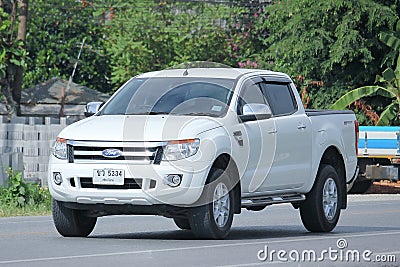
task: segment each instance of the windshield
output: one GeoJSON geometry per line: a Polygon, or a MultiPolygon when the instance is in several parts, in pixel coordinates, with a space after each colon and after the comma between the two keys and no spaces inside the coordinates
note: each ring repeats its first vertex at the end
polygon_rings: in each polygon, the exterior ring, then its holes
{"type": "Polygon", "coordinates": [[[231,79],[205,78],[179,77],[158,77],[154,78],[135,78],[129,81],[107,104],[99,115],[151,115],[162,114],[185,115],[198,115],[218,117],[223,116],[228,108],[235,80],[231,79]]]}

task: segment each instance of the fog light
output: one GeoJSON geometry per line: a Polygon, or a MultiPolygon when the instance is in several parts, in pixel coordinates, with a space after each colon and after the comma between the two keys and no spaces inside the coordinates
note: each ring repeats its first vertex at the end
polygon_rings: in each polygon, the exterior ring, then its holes
{"type": "Polygon", "coordinates": [[[164,177],[164,184],[169,185],[167,186],[175,187],[179,186],[182,180],[182,175],[180,174],[169,174],[164,177]]]}
{"type": "Polygon", "coordinates": [[[54,172],[53,174],[53,178],[54,182],[56,185],[60,185],[62,182],[62,177],[61,173],[57,172],[54,172]]]}

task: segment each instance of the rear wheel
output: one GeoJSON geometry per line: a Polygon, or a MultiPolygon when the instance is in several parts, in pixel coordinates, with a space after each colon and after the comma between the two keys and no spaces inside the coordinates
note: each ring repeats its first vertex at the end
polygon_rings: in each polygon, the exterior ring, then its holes
{"type": "Polygon", "coordinates": [[[174,218],[173,220],[177,227],[183,230],[189,230],[191,229],[190,226],[189,220],[186,218],[174,218]]]}
{"type": "Polygon", "coordinates": [[[189,213],[189,220],[191,229],[195,236],[199,238],[212,239],[223,239],[228,235],[233,221],[234,201],[234,197],[229,177],[225,171],[221,169],[212,169],[210,172],[207,185],[204,187],[204,191],[201,199],[202,205],[191,209],[189,213]]]}
{"type": "Polygon", "coordinates": [[[337,224],[340,213],[340,201],[342,198],[343,190],[341,185],[341,181],[335,169],[329,165],[322,165],[319,171],[314,185],[311,191],[307,195],[306,199],[300,206],[300,213],[303,224],[306,228],[308,230],[312,232],[329,232],[333,230],[337,224]]]}
{"type": "Polygon", "coordinates": [[[86,237],[91,233],[95,226],[97,218],[88,217],[83,215],[82,211],[78,210],[70,209],[65,206],[63,202],[57,201],[53,199],[52,202],[52,211],[53,219],[55,226],[57,230],[62,236],[67,237],[86,237]]]}

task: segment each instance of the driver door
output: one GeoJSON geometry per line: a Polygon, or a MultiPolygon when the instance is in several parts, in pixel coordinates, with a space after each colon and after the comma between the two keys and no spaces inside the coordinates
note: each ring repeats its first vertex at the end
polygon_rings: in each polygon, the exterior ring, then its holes
{"type": "MultiPolygon", "coordinates": [[[[242,160],[241,164],[244,165],[244,171],[241,178],[242,188],[242,192],[246,194],[251,194],[260,190],[260,187],[266,183],[274,161],[276,142],[276,129],[273,118],[261,119],[244,122],[240,122],[235,126],[234,133],[235,138],[240,135],[242,142],[238,150],[238,157],[242,160]]],[[[243,106],[246,104],[269,104],[262,91],[262,84],[263,82],[261,78],[252,78],[245,81],[241,89],[237,103],[237,113],[239,116],[243,114],[243,106]]]]}

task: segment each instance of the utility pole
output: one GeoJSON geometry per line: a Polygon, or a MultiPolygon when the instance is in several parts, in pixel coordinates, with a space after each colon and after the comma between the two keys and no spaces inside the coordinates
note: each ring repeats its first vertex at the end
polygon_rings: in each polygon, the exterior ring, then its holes
{"type": "Polygon", "coordinates": [[[65,102],[66,96],[68,92],[70,89],[75,72],[81,55],[82,50],[84,46],[85,40],[86,39],[85,37],[82,41],[80,49],[78,54],[77,59],[74,65],[73,71],[69,79],[67,86],[67,88],[62,87],[61,98],[61,106],[59,114],[59,117],[63,117],[65,116],[64,111],[65,102]]]}
{"type": "MultiPolygon", "coordinates": [[[[27,28],[28,6],[28,0],[19,0],[19,8],[18,23],[18,27],[17,40],[21,40],[24,45],[25,50],[26,38],[27,28]]],[[[16,69],[14,80],[12,83],[12,95],[14,100],[16,104],[17,111],[17,115],[21,115],[20,103],[21,101],[21,93],[23,81],[23,72],[24,70],[22,66],[17,66],[16,69]]]]}

